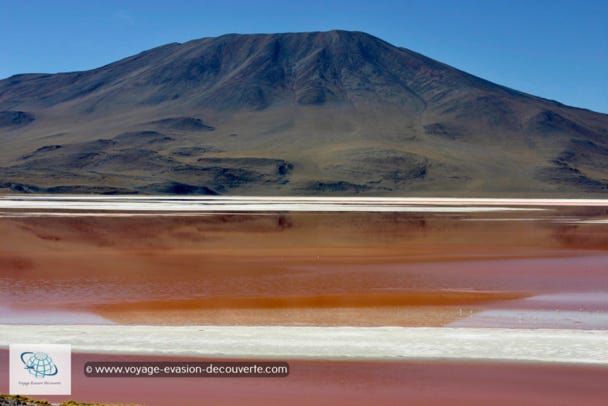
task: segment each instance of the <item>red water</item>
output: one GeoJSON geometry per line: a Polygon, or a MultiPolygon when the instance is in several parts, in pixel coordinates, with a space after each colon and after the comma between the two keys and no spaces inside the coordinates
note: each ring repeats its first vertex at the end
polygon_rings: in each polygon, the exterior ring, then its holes
{"type": "Polygon", "coordinates": [[[573,307],[559,302],[531,302],[527,299],[542,295],[586,295],[586,310],[602,313],[592,326],[603,325],[608,302],[608,224],[584,224],[573,220],[607,218],[606,208],[567,208],[530,212],[442,214],[375,213],[216,214],[195,216],[103,217],[38,217],[0,218],[0,322],[14,322],[18,316],[35,323],[42,317],[35,317],[41,301],[45,303],[45,311],[66,312],[77,315],[96,314],[89,319],[80,315],[75,320],[98,322],[98,316],[121,323],[180,324],[444,325],[488,309],[529,308],[556,311],[573,307]]]}
{"type": "MultiPolygon", "coordinates": [[[[607,209],[569,207],[537,212],[517,212],[484,214],[332,213],[217,214],[183,217],[40,217],[0,218],[0,323],[112,322],[142,324],[217,324],[465,326],[608,328],[608,224],[581,223],[576,221],[608,218],[607,209]]],[[[122,378],[86,378],[81,372],[85,361],[137,359],[141,357],[74,354],[72,399],[83,401],[154,404],[273,405],[372,405],[605,405],[608,398],[608,369],[577,366],[449,362],[366,362],[292,361],[289,378],[122,378]]],[[[7,351],[0,351],[0,392],[7,392],[7,351]]]]}

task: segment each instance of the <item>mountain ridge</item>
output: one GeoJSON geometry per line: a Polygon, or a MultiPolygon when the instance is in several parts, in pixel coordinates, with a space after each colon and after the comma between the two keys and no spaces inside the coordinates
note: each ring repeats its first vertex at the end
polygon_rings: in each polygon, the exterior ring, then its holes
{"type": "Polygon", "coordinates": [[[0,139],[10,147],[0,152],[0,185],[7,191],[55,191],[151,193],[175,190],[211,193],[268,194],[354,194],[403,195],[429,194],[478,195],[575,195],[579,193],[605,194],[608,189],[608,174],[604,164],[608,142],[608,115],[569,106],[502,86],[361,32],[335,30],[327,32],[269,34],[231,34],[163,45],[89,71],[16,75],[0,81],[0,139]]]}

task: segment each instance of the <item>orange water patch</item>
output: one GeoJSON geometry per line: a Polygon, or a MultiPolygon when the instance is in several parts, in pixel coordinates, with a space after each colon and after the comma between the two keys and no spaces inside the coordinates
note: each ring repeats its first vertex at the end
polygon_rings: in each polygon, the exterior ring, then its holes
{"type": "Polygon", "coordinates": [[[219,324],[272,325],[354,325],[363,326],[386,325],[415,326],[438,326],[470,315],[480,304],[494,301],[524,298],[524,294],[496,292],[443,292],[410,292],[330,295],[320,296],[246,297],[221,297],[178,300],[161,300],[141,302],[98,304],[90,309],[108,319],[127,324],[219,324]]]}

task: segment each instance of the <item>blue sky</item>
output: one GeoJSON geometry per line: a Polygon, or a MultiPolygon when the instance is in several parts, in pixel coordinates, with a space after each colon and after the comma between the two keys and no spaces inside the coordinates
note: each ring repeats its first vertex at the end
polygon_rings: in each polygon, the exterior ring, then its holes
{"type": "Polygon", "coordinates": [[[243,1],[198,1],[176,0],[169,1],[59,0],[0,0],[0,79],[17,73],[73,71],[94,68],[158,45],[229,33],[291,32],[339,29],[365,31],[399,46],[408,48],[494,82],[571,105],[608,113],[608,0],[443,0],[305,1],[243,1]]]}

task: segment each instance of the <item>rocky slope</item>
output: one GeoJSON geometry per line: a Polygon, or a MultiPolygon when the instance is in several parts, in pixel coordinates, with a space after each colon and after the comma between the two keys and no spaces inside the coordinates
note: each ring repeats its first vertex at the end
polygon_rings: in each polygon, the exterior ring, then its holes
{"type": "Polygon", "coordinates": [[[312,195],[322,194],[417,195],[571,196],[608,194],[608,115],[575,108],[499,86],[403,48],[396,47],[366,33],[335,31],[327,32],[255,35],[230,35],[162,46],[91,71],[51,74],[21,74],[0,81],[0,192],[312,195]]]}

